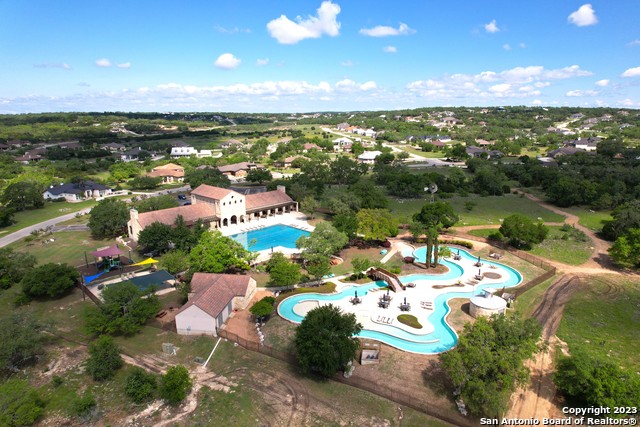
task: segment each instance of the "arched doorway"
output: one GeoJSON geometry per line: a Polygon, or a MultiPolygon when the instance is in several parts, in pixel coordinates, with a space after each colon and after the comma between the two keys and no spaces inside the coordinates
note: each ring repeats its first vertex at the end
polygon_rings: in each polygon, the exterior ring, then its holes
{"type": "Polygon", "coordinates": [[[224,218],[222,221],[222,226],[228,226],[228,219],[224,218]]]}
{"type": "Polygon", "coordinates": [[[235,216],[234,214],[230,219],[230,223],[233,225],[237,224],[238,223],[237,218],[236,214],[235,216]]]}

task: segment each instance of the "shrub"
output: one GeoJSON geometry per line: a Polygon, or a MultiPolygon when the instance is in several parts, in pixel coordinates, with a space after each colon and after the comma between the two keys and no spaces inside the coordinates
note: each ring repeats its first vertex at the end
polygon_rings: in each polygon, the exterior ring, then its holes
{"type": "Polygon", "coordinates": [[[450,245],[456,245],[465,247],[469,249],[473,249],[473,243],[468,241],[453,239],[451,240],[439,240],[438,242],[439,244],[450,245]]]}
{"type": "Polygon", "coordinates": [[[177,365],[170,368],[164,376],[162,376],[160,384],[160,396],[166,401],[171,404],[178,404],[186,397],[188,392],[191,388],[192,382],[187,368],[181,365],[177,365]]]}
{"type": "Polygon", "coordinates": [[[89,352],[90,356],[87,362],[86,369],[87,373],[90,374],[95,381],[102,381],[113,377],[115,373],[124,363],[119,353],[119,349],[110,336],[102,335],[94,342],[89,345],[89,352]]]}
{"type": "Polygon", "coordinates": [[[254,304],[250,309],[250,313],[259,318],[268,317],[273,312],[274,306],[273,302],[267,301],[263,299],[254,304]]]}
{"type": "Polygon", "coordinates": [[[125,388],[125,394],[135,403],[142,403],[150,399],[154,394],[157,387],[156,375],[147,372],[143,369],[136,366],[127,378],[125,388]]]}
{"type": "Polygon", "coordinates": [[[501,240],[505,237],[498,231],[494,232],[493,232],[488,235],[487,238],[492,241],[503,241],[501,240]]]}
{"type": "Polygon", "coordinates": [[[25,426],[29,426],[33,424],[42,416],[45,404],[38,394],[26,381],[22,380],[11,379],[0,385],[0,425],[12,427],[25,426]]]}
{"type": "Polygon", "coordinates": [[[51,381],[54,388],[56,388],[60,386],[64,383],[64,379],[62,377],[55,375],[52,377],[52,381],[51,381]]]}
{"type": "Polygon", "coordinates": [[[20,283],[24,294],[28,297],[38,298],[39,297],[58,298],[66,294],[77,285],[79,278],[78,272],[72,267],[66,264],[61,264],[49,263],[35,268],[25,274],[20,283]]]}
{"type": "Polygon", "coordinates": [[[94,414],[94,410],[97,406],[96,400],[94,396],[90,394],[86,394],[82,396],[76,396],[72,402],[71,408],[72,414],[84,419],[88,419],[92,418],[94,414]]]}

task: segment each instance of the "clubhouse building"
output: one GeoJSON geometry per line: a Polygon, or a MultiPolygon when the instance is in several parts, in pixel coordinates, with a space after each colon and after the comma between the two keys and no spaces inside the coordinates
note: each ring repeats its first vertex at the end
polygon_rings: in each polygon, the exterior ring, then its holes
{"type": "Polygon", "coordinates": [[[193,226],[199,219],[211,229],[217,229],[239,224],[254,222],[258,225],[259,220],[298,211],[298,204],[287,195],[284,186],[278,186],[277,190],[248,195],[244,195],[232,190],[202,184],[191,192],[191,204],[183,206],[143,213],[139,213],[134,209],[130,209],[130,219],[128,223],[128,236],[137,242],[140,233],[144,228],[156,222],[172,225],[180,215],[187,226],[193,226]]]}

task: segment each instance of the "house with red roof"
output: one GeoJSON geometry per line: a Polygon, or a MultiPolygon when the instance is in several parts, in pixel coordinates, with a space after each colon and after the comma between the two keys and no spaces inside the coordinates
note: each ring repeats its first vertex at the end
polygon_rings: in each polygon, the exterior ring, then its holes
{"type": "Polygon", "coordinates": [[[191,281],[191,292],[186,303],[178,312],[175,317],[177,333],[184,335],[210,335],[217,336],[217,331],[222,328],[228,318],[234,311],[246,308],[256,291],[256,281],[248,275],[216,274],[208,273],[195,273],[191,281]]]}
{"type": "Polygon", "coordinates": [[[298,211],[298,204],[286,194],[285,186],[278,186],[276,190],[245,195],[229,189],[202,184],[191,192],[191,204],[172,208],[140,213],[134,209],[130,209],[130,219],[128,223],[128,233],[130,238],[137,241],[141,231],[150,224],[157,222],[173,226],[178,216],[182,216],[187,226],[193,226],[199,219],[211,229],[216,229],[249,222],[258,221],[262,219],[298,211]]]}

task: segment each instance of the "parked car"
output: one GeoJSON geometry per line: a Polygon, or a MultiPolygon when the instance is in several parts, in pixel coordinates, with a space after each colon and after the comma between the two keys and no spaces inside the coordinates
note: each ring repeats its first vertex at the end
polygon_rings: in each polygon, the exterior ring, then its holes
{"type": "Polygon", "coordinates": [[[186,200],[187,198],[184,194],[180,194],[177,196],[179,200],[186,200]]]}

